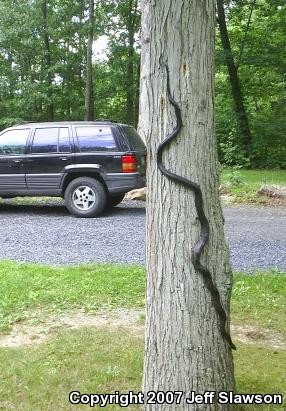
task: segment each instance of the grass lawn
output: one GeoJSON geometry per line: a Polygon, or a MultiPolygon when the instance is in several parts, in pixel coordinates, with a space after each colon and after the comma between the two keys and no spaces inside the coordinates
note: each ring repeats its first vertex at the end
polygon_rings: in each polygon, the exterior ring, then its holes
{"type": "Polygon", "coordinates": [[[281,185],[286,186],[286,170],[247,170],[241,169],[237,170],[227,169],[223,169],[221,176],[221,184],[227,189],[227,193],[231,195],[234,202],[241,203],[246,202],[262,204],[266,202],[267,198],[263,196],[257,195],[257,191],[263,184],[272,185],[281,185]]]}
{"type": "MultiPolygon", "coordinates": [[[[0,331],[8,330],[12,324],[28,318],[34,310],[52,313],[66,312],[80,308],[87,312],[93,312],[113,309],[118,307],[131,308],[144,308],[145,282],[145,272],[143,267],[128,265],[114,265],[102,264],[62,267],[51,267],[43,265],[14,263],[2,261],[0,265],[0,331]]],[[[234,285],[232,299],[232,315],[235,321],[245,321],[249,324],[255,324],[265,327],[269,326],[274,330],[281,332],[286,326],[284,319],[286,315],[286,277],[280,273],[267,271],[266,273],[260,272],[254,275],[236,274],[234,278],[234,285]]]]}
{"type": "Polygon", "coordinates": [[[253,325],[271,329],[284,334],[286,339],[286,278],[285,274],[279,274],[269,271],[267,272],[259,272],[253,275],[235,274],[234,279],[234,284],[232,296],[231,314],[233,323],[246,323],[249,325],[253,325]]]}
{"type": "MultiPolygon", "coordinates": [[[[115,330],[109,329],[98,329],[93,327],[70,331],[62,331],[46,343],[32,348],[12,349],[5,348],[0,350],[1,371],[0,404],[7,404],[5,410],[32,411],[55,411],[89,408],[82,406],[72,406],[68,404],[68,393],[75,390],[85,393],[111,393],[117,390],[125,393],[131,390],[140,391],[143,365],[143,354],[144,344],[143,337],[128,333],[122,329],[115,330]]],[[[238,351],[234,353],[237,385],[238,392],[261,393],[286,393],[285,386],[285,367],[286,357],[285,352],[238,344],[238,351]]],[[[241,410],[282,411],[280,406],[267,406],[260,405],[234,409],[241,410]]],[[[111,410],[117,410],[122,409],[118,406],[107,406],[111,410]]],[[[134,406],[127,409],[139,409],[134,406]]]]}
{"type": "MultiPolygon", "coordinates": [[[[277,184],[286,185],[286,170],[282,170],[278,169],[270,170],[267,169],[263,170],[253,170],[239,169],[238,171],[241,176],[241,178],[244,183],[257,185],[258,186],[262,184],[277,184]]],[[[224,169],[221,176],[221,181],[225,183],[228,179],[228,175],[231,173],[231,169],[224,169]]]]}
{"type": "MultiPolygon", "coordinates": [[[[0,348],[1,377],[0,388],[0,410],[34,411],[65,410],[90,408],[87,406],[72,406],[68,404],[68,393],[73,390],[89,393],[140,390],[142,376],[144,339],[143,334],[124,327],[86,327],[73,330],[61,329],[42,344],[18,348],[0,348]]],[[[47,314],[63,314],[81,309],[90,312],[113,309],[118,307],[137,308],[144,308],[145,277],[143,268],[131,266],[97,265],[57,268],[8,262],[0,262],[0,323],[3,331],[8,332],[9,327],[20,320],[29,318],[35,310],[47,314]]],[[[236,274],[232,302],[232,315],[235,323],[269,328],[280,335],[285,335],[286,277],[281,273],[270,272],[253,275],[236,274]]],[[[236,341],[238,349],[234,354],[238,392],[286,393],[286,355],[285,350],[262,346],[250,345],[236,341]]],[[[282,410],[281,406],[268,406],[258,405],[235,409],[239,411],[249,410],[274,411],[282,410]]],[[[118,410],[122,408],[118,406],[107,406],[111,410],[118,410]]],[[[127,407],[131,410],[139,408],[127,407]]]]}
{"type": "Polygon", "coordinates": [[[33,309],[56,313],[82,308],[86,312],[94,312],[100,310],[109,310],[117,307],[136,308],[144,308],[145,277],[143,268],[134,266],[120,266],[104,264],[68,267],[53,267],[28,264],[19,264],[5,261],[0,263],[0,330],[5,331],[14,323],[29,317],[33,309]]]}

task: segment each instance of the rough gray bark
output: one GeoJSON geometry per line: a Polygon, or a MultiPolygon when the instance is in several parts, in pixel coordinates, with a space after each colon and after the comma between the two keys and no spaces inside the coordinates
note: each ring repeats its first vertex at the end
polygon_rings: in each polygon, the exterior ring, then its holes
{"type": "Polygon", "coordinates": [[[94,118],[93,90],[92,67],[92,50],[94,34],[94,0],[89,0],[89,28],[88,33],[87,56],[87,68],[86,85],[85,108],[85,120],[93,120],[94,118]]]}
{"type": "MultiPolygon", "coordinates": [[[[142,0],[143,36],[140,115],[140,132],[146,139],[148,151],[147,202],[147,316],[143,388],[145,392],[152,390],[180,390],[188,397],[191,391],[202,393],[207,390],[233,390],[234,384],[232,354],[228,344],[223,340],[219,331],[217,315],[212,305],[210,296],[204,285],[199,273],[195,271],[191,263],[191,248],[198,238],[200,227],[195,210],[193,193],[160,175],[156,163],[156,152],[158,145],[173,128],[176,122],[174,111],[167,98],[165,62],[170,69],[170,84],[171,90],[182,111],[183,127],[176,141],[166,150],[164,161],[169,169],[200,184],[202,188],[206,213],[210,223],[210,238],[202,258],[203,263],[209,267],[219,291],[224,306],[228,314],[232,282],[228,248],[225,242],[222,213],[218,191],[218,166],[214,128],[214,38],[215,2],[211,0],[179,0],[175,2],[160,0],[153,2],[142,0]]],[[[187,405],[183,397],[180,405],[145,405],[145,410],[151,411],[174,410],[182,411],[213,410],[231,410],[230,405],[187,405]]]]}
{"type": "Polygon", "coordinates": [[[146,144],[146,134],[148,131],[148,111],[145,106],[146,102],[148,99],[148,91],[150,72],[149,74],[150,66],[150,20],[151,4],[150,0],[141,0],[141,8],[142,12],[141,21],[141,56],[140,79],[140,93],[139,108],[138,131],[140,135],[146,144]]]}

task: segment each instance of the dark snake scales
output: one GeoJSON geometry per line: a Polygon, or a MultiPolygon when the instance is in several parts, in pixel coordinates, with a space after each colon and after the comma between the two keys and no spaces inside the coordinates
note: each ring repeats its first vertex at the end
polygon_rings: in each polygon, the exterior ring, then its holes
{"type": "Polygon", "coordinates": [[[201,226],[201,230],[198,239],[191,250],[191,261],[196,271],[199,272],[203,279],[203,283],[210,293],[213,305],[218,315],[220,332],[222,336],[228,343],[231,348],[235,350],[236,348],[226,327],[227,323],[227,315],[222,305],[219,292],[212,278],[212,276],[208,268],[201,263],[201,255],[209,238],[209,223],[204,211],[203,204],[203,198],[201,189],[199,185],[184,177],[177,175],[166,168],[163,163],[162,158],[164,148],[178,135],[183,125],[180,107],[171,94],[169,72],[167,65],[166,64],[167,82],[167,87],[168,99],[170,103],[174,108],[177,122],[175,127],[171,133],[167,135],[165,139],[160,144],[157,150],[157,165],[162,174],[168,178],[192,190],[195,195],[195,206],[199,221],[201,226]]]}

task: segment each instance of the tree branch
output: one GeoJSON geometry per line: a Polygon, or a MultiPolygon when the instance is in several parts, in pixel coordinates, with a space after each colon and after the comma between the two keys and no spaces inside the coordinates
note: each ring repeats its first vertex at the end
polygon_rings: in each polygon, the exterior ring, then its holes
{"type": "Polygon", "coordinates": [[[241,62],[242,57],[244,49],[246,42],[246,41],[250,26],[252,14],[256,3],[256,0],[253,0],[249,8],[249,15],[245,32],[244,38],[241,46],[239,55],[236,67],[238,69],[241,62]]]}

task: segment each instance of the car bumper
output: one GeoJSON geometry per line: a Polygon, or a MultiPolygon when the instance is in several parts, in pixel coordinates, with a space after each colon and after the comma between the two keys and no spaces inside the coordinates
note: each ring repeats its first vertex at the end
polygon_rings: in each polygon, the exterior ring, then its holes
{"type": "Polygon", "coordinates": [[[123,194],[127,192],[137,188],[141,188],[146,186],[146,177],[138,173],[110,173],[105,176],[105,180],[108,190],[110,194],[123,194]]]}

